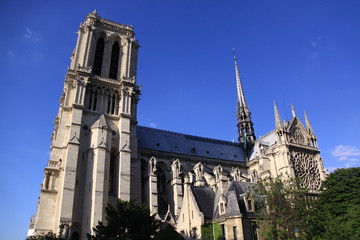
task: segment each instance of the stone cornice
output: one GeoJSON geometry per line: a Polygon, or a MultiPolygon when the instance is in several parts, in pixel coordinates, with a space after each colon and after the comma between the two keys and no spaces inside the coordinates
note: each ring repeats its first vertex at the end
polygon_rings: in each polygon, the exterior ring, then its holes
{"type": "Polygon", "coordinates": [[[96,80],[102,83],[104,82],[106,83],[110,83],[112,85],[121,86],[121,81],[114,79],[103,77],[95,75],[91,75],[91,80],[96,80]]]}
{"type": "Polygon", "coordinates": [[[74,102],[73,106],[74,108],[83,110],[84,109],[84,105],[79,104],[75,104],[74,102]]]}
{"type": "Polygon", "coordinates": [[[312,152],[316,153],[320,153],[320,150],[317,148],[312,147],[304,145],[294,144],[296,143],[288,143],[287,145],[290,147],[288,148],[304,149],[305,149],[312,152]]]}

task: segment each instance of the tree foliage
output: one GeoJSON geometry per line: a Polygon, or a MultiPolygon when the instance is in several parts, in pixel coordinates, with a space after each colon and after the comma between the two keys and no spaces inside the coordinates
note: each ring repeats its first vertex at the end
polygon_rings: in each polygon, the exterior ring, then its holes
{"type": "Polygon", "coordinates": [[[339,169],[332,173],[330,175],[324,182],[322,191],[320,194],[311,214],[310,223],[310,230],[313,239],[340,239],[345,240],[360,239],[360,168],[349,168],[347,169],[339,169]]]}
{"type": "Polygon", "coordinates": [[[120,239],[143,240],[147,240],[154,236],[158,227],[158,222],[154,218],[154,216],[150,216],[150,212],[148,208],[144,205],[140,204],[133,200],[127,201],[118,200],[114,206],[108,204],[105,211],[106,213],[106,224],[99,221],[98,225],[93,229],[94,235],[87,234],[88,240],[111,240],[120,239]]]}
{"type": "Polygon", "coordinates": [[[65,238],[58,237],[56,234],[49,232],[45,234],[46,233],[44,233],[34,236],[30,236],[25,239],[27,240],[65,240],[65,238]]]}
{"type": "Polygon", "coordinates": [[[168,224],[165,228],[160,231],[155,238],[155,240],[182,240],[185,238],[181,236],[172,225],[168,224]]]}
{"type": "Polygon", "coordinates": [[[259,221],[258,221],[263,239],[268,240],[272,240],[277,239],[281,240],[300,239],[306,239],[308,226],[307,218],[312,201],[311,197],[308,197],[306,189],[302,188],[297,180],[289,178],[285,179],[279,178],[267,178],[259,181],[255,189],[258,195],[257,204],[257,208],[260,209],[259,214],[259,221]],[[295,232],[301,231],[299,238],[295,238],[295,232]]]}

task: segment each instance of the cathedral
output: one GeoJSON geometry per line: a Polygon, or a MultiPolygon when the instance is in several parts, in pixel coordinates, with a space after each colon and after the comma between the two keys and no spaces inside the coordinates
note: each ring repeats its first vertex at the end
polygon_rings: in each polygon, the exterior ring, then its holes
{"type": "Polygon", "coordinates": [[[234,56],[234,63],[238,102],[237,111],[238,142],[223,141],[145,127],[137,125],[137,107],[140,91],[136,77],[139,45],[132,27],[104,19],[95,11],[86,16],[85,21],[80,24],[76,46],[71,57],[71,63],[67,72],[52,135],[50,156],[44,172],[36,214],[31,220],[28,235],[35,235],[48,232],[53,232],[69,239],[85,240],[88,233],[101,221],[105,220],[105,208],[108,203],[113,203],[119,198],[123,200],[134,199],[148,206],[152,214],[164,223],[171,224],[187,239],[201,239],[203,234],[208,233],[215,239],[253,240],[260,239],[256,225],[256,220],[252,186],[261,178],[283,175],[301,178],[304,186],[311,191],[317,192],[326,173],[322,163],[315,135],[305,112],[305,125],[300,121],[292,106],[292,119],[287,122],[282,120],[274,101],[274,130],[256,140],[250,110],[243,91],[237,63],[234,56]]]}

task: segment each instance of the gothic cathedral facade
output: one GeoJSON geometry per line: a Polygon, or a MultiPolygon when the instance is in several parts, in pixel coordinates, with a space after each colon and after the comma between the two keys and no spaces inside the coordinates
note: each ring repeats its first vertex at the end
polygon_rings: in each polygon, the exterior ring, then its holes
{"type": "Polygon", "coordinates": [[[133,199],[148,205],[152,214],[166,223],[171,224],[187,238],[191,237],[200,239],[205,226],[210,223],[217,223],[225,239],[259,239],[254,224],[255,220],[254,207],[250,192],[258,178],[275,177],[281,174],[302,179],[304,185],[312,191],[318,191],[326,173],[322,163],[315,135],[305,112],[305,126],[300,121],[292,108],[293,118],[288,122],[283,122],[274,103],[275,129],[256,140],[250,111],[243,92],[238,66],[234,57],[238,99],[238,110],[237,114],[239,137],[238,143],[199,137],[145,127],[137,126],[137,106],[140,90],[136,82],[138,44],[132,27],[113,22],[102,18],[95,11],[87,15],[84,22],[80,25],[76,47],[72,54],[71,63],[66,76],[58,113],[55,120],[49,161],[44,170],[44,179],[42,184],[36,213],[30,224],[29,235],[52,232],[71,239],[86,239],[86,233],[91,233],[92,228],[105,219],[105,207],[119,199],[126,200],[133,199]]]}

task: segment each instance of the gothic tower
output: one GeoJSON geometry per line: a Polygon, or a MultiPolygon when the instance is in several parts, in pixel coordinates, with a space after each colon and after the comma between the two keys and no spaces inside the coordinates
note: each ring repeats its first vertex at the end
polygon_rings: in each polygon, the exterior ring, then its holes
{"type": "Polygon", "coordinates": [[[256,139],[253,126],[253,123],[251,119],[251,113],[246,101],[241,82],[240,75],[237,63],[235,53],[234,55],[234,62],[236,78],[238,103],[237,104],[237,122],[239,137],[239,141],[242,145],[244,149],[247,156],[252,148],[256,139]]]}
{"type": "Polygon", "coordinates": [[[34,222],[34,234],[45,232],[54,232],[73,239],[86,239],[86,233],[104,219],[104,209],[107,203],[111,202],[118,198],[126,200],[133,199],[141,200],[141,192],[133,189],[140,189],[140,163],[137,159],[136,128],[136,110],[138,98],[140,91],[136,83],[137,55],[139,46],[132,27],[116,23],[102,18],[95,11],[87,15],[84,22],[80,25],[76,47],[71,58],[71,64],[66,75],[63,92],[60,101],[60,107],[55,120],[49,161],[44,171],[44,180],[42,184],[37,210],[34,222]]]}

